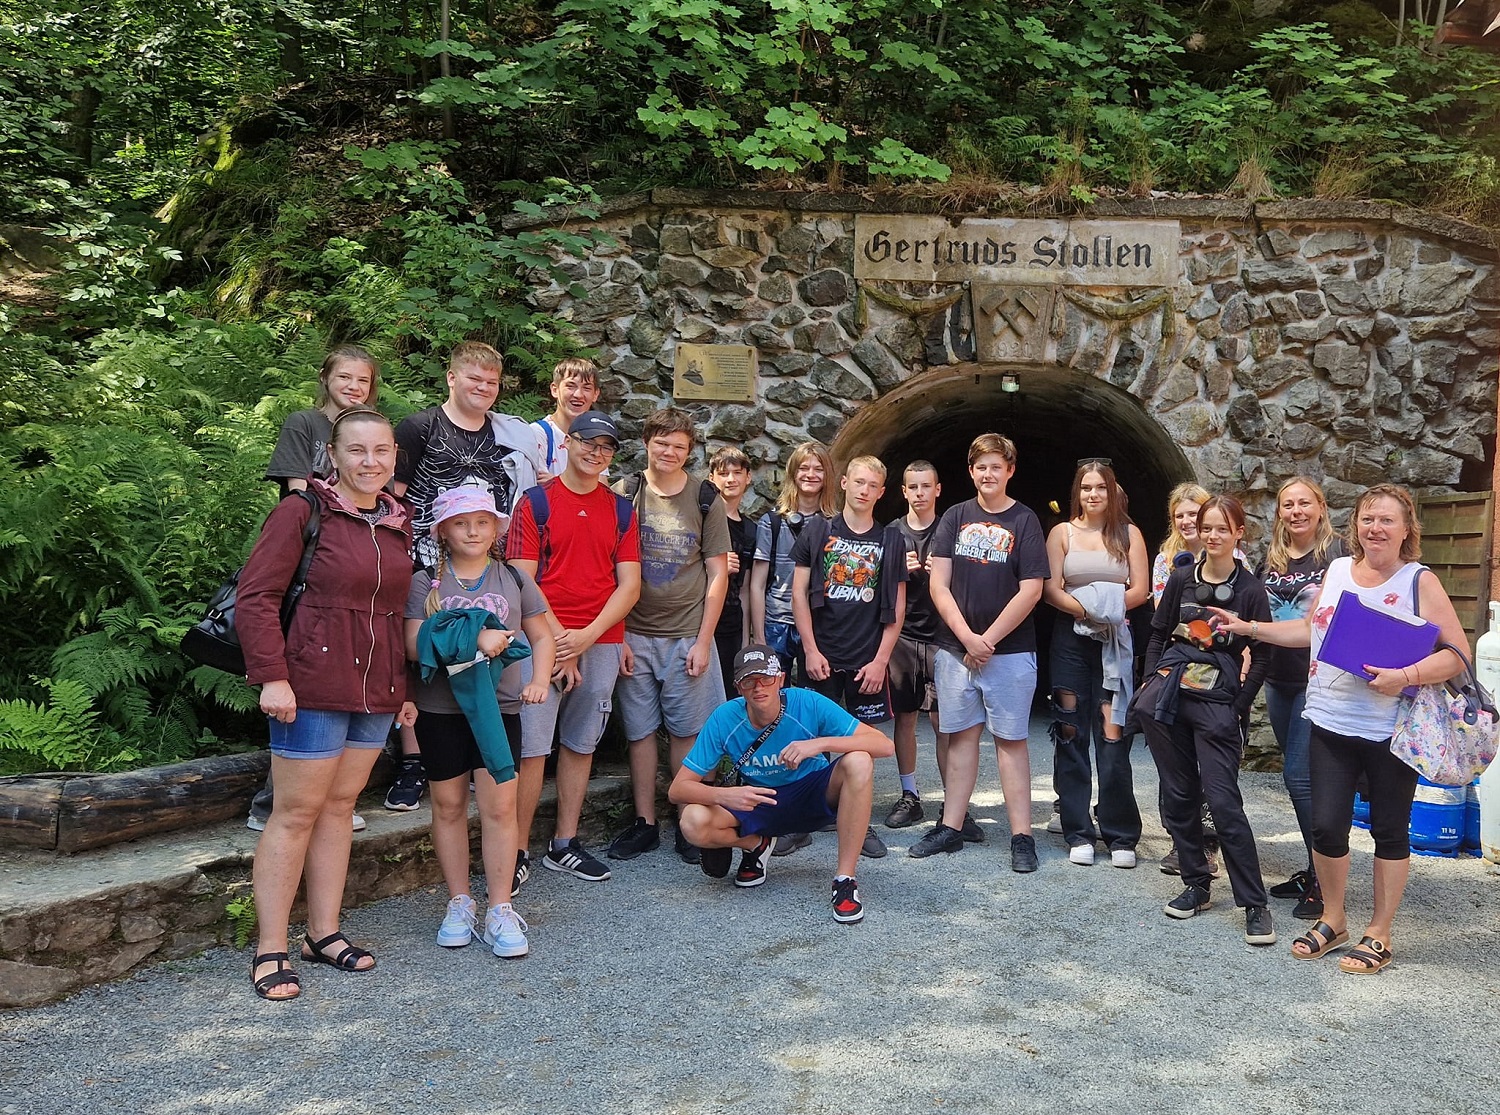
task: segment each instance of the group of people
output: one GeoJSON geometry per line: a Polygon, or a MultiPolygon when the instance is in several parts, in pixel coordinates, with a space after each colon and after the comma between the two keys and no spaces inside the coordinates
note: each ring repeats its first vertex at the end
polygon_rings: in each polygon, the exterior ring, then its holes
{"type": "Polygon", "coordinates": [[[899,482],[908,511],[884,526],[874,518],[888,472],[876,457],[854,457],[838,475],[826,446],[809,441],[791,451],[773,509],[753,523],[742,510],[753,465],[736,446],[713,453],[705,480],[686,470],[699,438],[690,414],[667,406],[643,420],[643,471],[610,477],[622,433],[598,405],[601,373],[587,360],[564,360],[553,373],[554,412],[533,425],[495,412],[503,363],[493,347],[467,342],[452,352],[446,401],[392,425],[374,408],[379,370],[366,352],[345,345],[324,364],[317,408],[289,417],[268,474],[312,498],[283,500],[268,518],[242,576],[238,622],[249,675],[270,722],[274,796],[253,870],[260,935],[251,978],[261,997],[283,1001],[301,993],[287,926],[299,880],[306,881],[307,931],[300,959],[360,973],[376,962],[338,930],[355,801],[394,726],[402,739],[401,783],[431,792],[433,845],[450,896],[436,942],[453,948],[481,939],[500,957],[526,955],[528,926],[511,901],[534,867],[528,846],[548,758],[556,747],[557,817],[541,866],[593,883],[612,873],[578,836],[593,755],[616,708],[628,743],[634,815],[604,857],[628,861],[660,845],[658,735],[665,735],[677,855],[713,875],[749,888],[765,882],[771,857],[792,854],[829,829],[839,846],[830,902],[840,923],[863,918],[857,861],[888,852],[871,822],[877,759],[895,755],[899,790],[884,825],[901,829],[927,819],[917,775],[917,717],[932,717],[943,796],[934,823],[908,850],[921,860],[986,839],[969,812],[985,730],[993,740],[1009,824],[1011,869],[1036,871],[1027,734],[1038,680],[1037,604],[1051,605],[1049,733],[1054,745],[1055,821],[1073,865],[1091,866],[1102,842],[1114,867],[1134,868],[1142,826],[1128,755],[1134,735],[1143,734],[1161,775],[1160,817],[1174,844],[1162,867],[1185,883],[1163,912],[1187,919],[1208,908],[1219,848],[1250,944],[1275,943],[1269,897],[1288,897],[1314,926],[1293,943],[1293,956],[1315,960],[1350,941],[1344,898],[1355,782],[1367,787],[1376,846],[1375,912],[1340,966],[1357,973],[1386,967],[1409,854],[1406,835],[1416,776],[1387,750],[1402,686],[1450,678],[1462,665],[1450,650],[1363,678],[1317,663],[1314,652],[1342,592],[1421,612],[1458,646],[1464,632],[1437,578],[1418,563],[1420,527],[1408,492],[1380,484],[1358,499],[1343,553],[1318,484],[1302,476],[1281,486],[1268,554],[1254,572],[1244,563],[1245,511],[1236,498],[1179,485],[1168,506],[1172,529],[1152,564],[1109,459],[1078,461],[1068,517],[1050,530],[1007,490],[1017,465],[1015,444],[996,432],[976,437],[966,455],[973,496],[938,513],[942,482],[929,461],[906,463],[899,482]],[[1249,706],[1262,686],[1309,859],[1307,869],[1267,891],[1237,782],[1249,706]],[[471,786],[481,819],[485,906],[472,896],[467,820],[471,786]],[[313,513],[322,525],[290,621],[282,615],[313,513]],[[1132,638],[1131,612],[1156,601],[1143,653],[1132,638]]]}

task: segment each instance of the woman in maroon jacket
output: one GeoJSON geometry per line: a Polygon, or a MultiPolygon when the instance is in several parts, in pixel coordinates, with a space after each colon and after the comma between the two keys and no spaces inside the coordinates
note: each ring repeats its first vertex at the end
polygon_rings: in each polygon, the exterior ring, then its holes
{"type": "Polygon", "coordinates": [[[300,958],[350,971],[367,971],[375,958],[339,933],[339,918],[350,852],[352,811],[397,714],[414,720],[414,706],[407,705],[402,616],[412,574],[409,524],[397,501],[383,490],[392,477],[397,449],[391,424],[375,410],[353,407],[334,420],[328,449],[334,472],[331,481],[309,480],[309,491],[320,501],[319,536],[303,594],[284,636],[279,611],[303,551],[302,531],[312,509],[304,500],[285,500],[270,513],[240,580],[237,621],[250,683],[261,687],[260,706],[269,718],[276,801],[255,855],[253,881],[260,936],[251,979],[262,998],[284,1000],[300,995],[300,980],[288,956],[288,922],[300,879],[306,880],[307,934],[300,958]]]}

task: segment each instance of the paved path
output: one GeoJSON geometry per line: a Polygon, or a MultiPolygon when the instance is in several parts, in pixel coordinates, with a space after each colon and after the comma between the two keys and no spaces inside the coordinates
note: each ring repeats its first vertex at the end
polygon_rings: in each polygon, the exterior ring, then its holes
{"type": "MultiPolygon", "coordinates": [[[[454,954],[432,944],[444,897],[430,889],[351,912],[345,927],[381,957],[369,976],[304,964],[305,994],[293,1005],[263,1004],[248,987],[248,952],[225,950],[158,966],[52,1006],[0,1016],[0,1115],[401,1112],[777,1113],[914,1112],[1205,1112],[1492,1113],[1500,1104],[1500,879],[1478,860],[1416,858],[1392,968],[1375,978],[1341,975],[1334,961],[1294,962],[1285,949],[1299,924],[1277,903],[1278,946],[1251,949],[1223,881],[1213,911],[1181,924],[1159,913],[1179,885],[1154,868],[1167,843],[1151,818],[1137,871],[1070,866],[1060,839],[1042,833],[1050,802],[1050,749],[1040,722],[1033,723],[1033,814],[1043,866],[1034,876],[1013,875],[991,751],[974,810],[992,841],[924,862],[903,855],[922,828],[885,833],[893,854],[862,865],[865,923],[839,927],[829,916],[832,834],[774,867],[767,886],[746,892],[706,878],[665,849],[616,868],[614,881],[593,886],[540,870],[517,904],[531,923],[532,956],[500,962],[477,944],[454,954]]],[[[1245,791],[1269,882],[1298,867],[1299,843],[1278,775],[1246,775],[1245,791]]],[[[1368,910],[1371,844],[1356,834],[1354,910],[1368,910]]],[[[1154,813],[1156,772],[1142,746],[1134,755],[1138,797],[1154,813]]],[[[880,815],[893,797],[894,764],[880,763],[880,815]]],[[[935,803],[936,778],[924,744],[924,784],[935,803]]]]}

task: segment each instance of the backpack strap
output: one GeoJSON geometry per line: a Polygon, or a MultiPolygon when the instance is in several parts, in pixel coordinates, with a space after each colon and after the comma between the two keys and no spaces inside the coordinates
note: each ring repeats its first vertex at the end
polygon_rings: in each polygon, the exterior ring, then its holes
{"type": "Polygon", "coordinates": [[[547,448],[546,453],[545,466],[548,472],[554,471],[556,459],[556,442],[552,424],[545,416],[534,423],[545,435],[547,448]]]}
{"type": "Polygon", "coordinates": [[[300,597],[305,592],[308,573],[316,552],[321,526],[320,501],[314,494],[304,489],[295,489],[294,494],[308,503],[310,514],[302,529],[303,552],[291,583],[282,602],[280,613],[283,631],[287,630],[300,597]]]}
{"type": "Polygon", "coordinates": [[[547,526],[550,515],[550,505],[544,485],[537,485],[526,490],[523,497],[529,505],[538,534],[539,543],[537,569],[535,580],[540,583],[551,553],[550,540],[547,526]]]}

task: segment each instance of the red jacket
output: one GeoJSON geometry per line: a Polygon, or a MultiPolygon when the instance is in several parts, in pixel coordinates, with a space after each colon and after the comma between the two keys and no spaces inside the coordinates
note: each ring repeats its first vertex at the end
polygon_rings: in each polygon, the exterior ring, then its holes
{"type": "Polygon", "coordinates": [[[240,579],[236,620],[251,685],[286,679],[291,685],[299,707],[322,710],[377,713],[398,712],[406,696],[406,668],[402,619],[412,576],[410,524],[395,499],[382,491],[379,502],[386,514],[374,527],[329,484],[310,478],[309,491],[322,500],[319,537],[303,594],[284,638],[280,627],[279,610],[303,552],[302,530],[312,511],[304,500],[284,500],[269,514],[240,579]]]}

